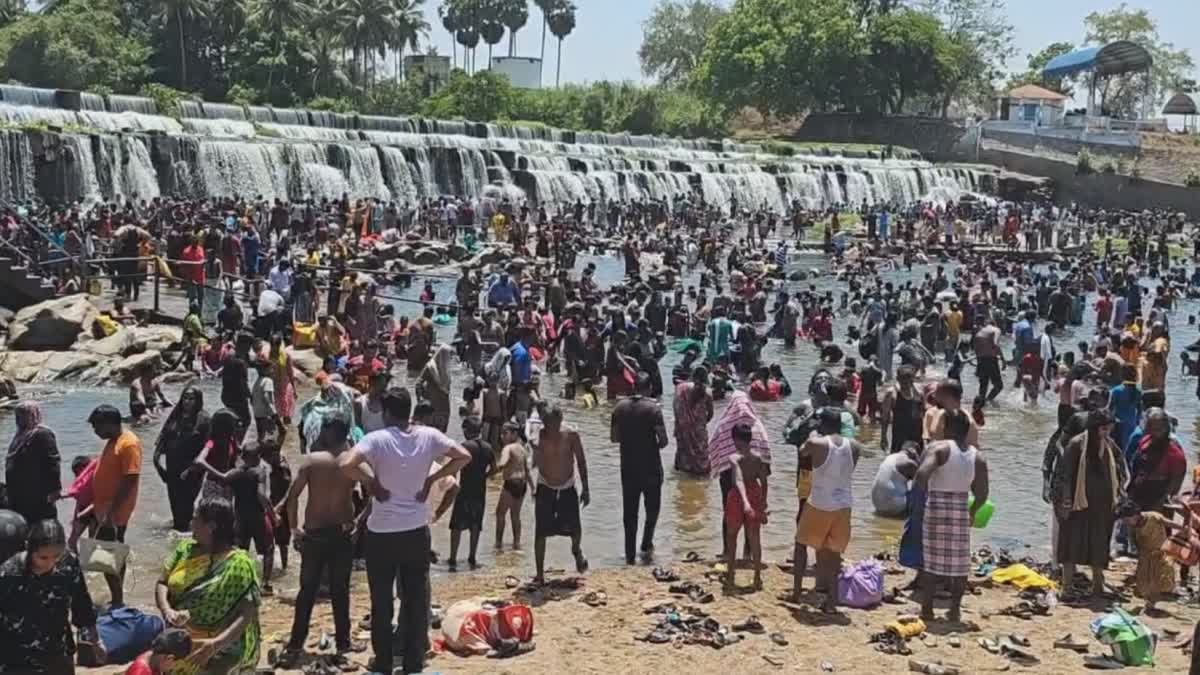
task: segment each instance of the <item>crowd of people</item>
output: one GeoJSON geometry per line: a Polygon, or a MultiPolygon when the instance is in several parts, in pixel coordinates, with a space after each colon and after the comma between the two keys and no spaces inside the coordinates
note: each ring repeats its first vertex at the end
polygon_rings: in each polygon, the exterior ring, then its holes
{"type": "MultiPolygon", "coordinates": [[[[880,516],[905,519],[897,560],[915,571],[923,618],[932,619],[934,593],[951,595],[947,621],[957,621],[971,563],[971,524],[988,501],[993,472],[980,448],[1009,366],[1026,407],[1053,400],[1057,430],[1046,445],[1043,466],[1045,503],[1053,510],[1050,550],[1068,601],[1111,593],[1104,576],[1115,546],[1138,557],[1137,589],[1148,608],[1186,581],[1195,548],[1181,548],[1172,562],[1162,545],[1194,531],[1185,451],[1174,432],[1165,387],[1176,302],[1193,294],[1200,279],[1168,239],[1185,228],[1177,214],[1101,212],[1039,204],[977,201],[782,213],[684,196],[663,203],[526,204],[432,200],[413,208],[341,199],[299,203],[213,199],[104,206],[87,212],[6,211],[7,240],[36,243],[63,278],[104,269],[132,302],[160,256],[191,301],[177,355],[166,366],[219,380],[220,407],[205,402],[204,386],[188,385],[173,403],[150,366],[134,374],[129,414],[101,405],[88,418],[104,447],[96,457],[75,459],[67,487],[60,476],[60,450],[35,401],[14,410],[16,432],[7,453],[7,502],[28,540],[0,567],[0,663],[5,667],[51,672],[75,651],[73,624],[94,649],[96,619],[77,552],[81,541],[122,541],[137,509],[143,440],[136,429],[161,421],[151,464],[166,485],[174,530],[188,533],[167,554],[154,599],[168,627],[151,656],[172,673],[251,671],[261,658],[260,597],[271,594],[275,562],[288,568],[290,547],[300,550],[299,590],[281,666],[300,662],[321,587],[327,587],[334,614],[336,652],[345,656],[368,647],[352,639],[351,570],[367,571],[373,672],[421,672],[429,642],[431,528],[447,513],[452,540],[446,563],[457,571],[464,531],[468,535],[466,565],[477,567],[492,478],[498,477],[494,546],[522,547],[524,499],[532,492],[535,584],[544,582],[547,538],[566,537],[579,574],[588,570],[580,511],[592,502],[585,439],[565,418],[612,401],[610,441],[618,447],[625,562],[651,561],[662,506],[663,452],[673,441],[676,472],[720,483],[726,584],[736,583],[739,539],[761,588],[762,526],[770,518],[772,448],[790,445],[798,453],[792,602],[801,602],[811,548],[822,612],[836,612],[836,579],[852,538],[853,479],[862,458],[881,458],[870,498],[880,516]],[[469,248],[485,238],[511,244],[513,257],[483,268],[465,268],[440,299],[434,276],[387,268],[372,253],[376,244],[404,241],[408,234],[460,241],[469,248]],[[1010,250],[1080,247],[1067,262],[1038,265],[976,246],[1005,242],[1010,250]],[[791,351],[819,360],[805,389],[764,357],[791,351]],[[595,263],[575,264],[591,251],[615,251],[624,264],[624,279],[602,288],[595,263]],[[313,395],[304,400],[295,350],[310,347],[321,358],[313,395]],[[795,252],[821,231],[829,265],[820,270],[799,269],[795,252]],[[786,428],[769,430],[756,405],[795,405],[786,428]],[[429,278],[416,301],[385,298],[390,287],[429,278]],[[69,530],[57,521],[57,500],[73,499],[69,530]],[[878,428],[879,450],[860,441],[860,430],[878,428]],[[979,394],[964,407],[972,365],[979,394]],[[927,263],[923,277],[891,274],[927,263]],[[30,614],[25,606],[35,594],[47,610],[30,614]],[[848,237],[849,222],[860,221],[865,237],[848,237]],[[662,408],[668,396],[674,424],[669,433],[662,408]]],[[[123,604],[123,578],[106,574],[113,607],[123,604]]],[[[137,322],[120,303],[105,321],[137,322]]]]}

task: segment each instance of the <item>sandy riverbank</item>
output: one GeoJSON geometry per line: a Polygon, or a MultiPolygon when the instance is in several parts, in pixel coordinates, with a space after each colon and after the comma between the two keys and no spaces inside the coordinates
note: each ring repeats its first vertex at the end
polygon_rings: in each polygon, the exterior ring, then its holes
{"type": "MultiPolygon", "coordinates": [[[[746,634],[744,641],[717,650],[710,647],[643,643],[634,638],[647,632],[657,620],[642,609],[656,600],[673,600],[680,605],[693,605],[685,598],[672,597],[667,584],[654,582],[648,567],[605,569],[586,574],[581,590],[562,593],[560,598],[533,597],[536,650],[508,660],[438,654],[428,663],[427,672],[458,673],[666,673],[686,668],[690,673],[821,672],[821,660],[827,660],[840,673],[904,672],[911,659],[957,665],[963,673],[1012,672],[1085,673],[1082,654],[1052,647],[1055,640],[1069,633],[1090,643],[1090,654],[1106,653],[1108,649],[1091,638],[1087,625],[1104,607],[1056,607],[1050,616],[1025,620],[997,613],[1019,601],[1016,589],[985,585],[964,601],[964,627],[936,621],[929,625],[925,640],[910,640],[912,656],[884,655],[868,641],[899,614],[918,611],[917,605],[907,600],[869,610],[842,609],[833,617],[823,616],[812,606],[791,610],[775,598],[789,588],[791,577],[772,564],[764,574],[765,589],[749,593],[750,571],[739,572],[739,589],[725,594],[717,582],[705,579],[706,563],[679,563],[669,566],[685,581],[695,581],[714,593],[714,602],[698,606],[726,627],[756,614],[765,628],[764,634],[746,634]],[[979,638],[1013,634],[1026,635],[1040,663],[1023,665],[989,652],[978,644],[979,638]],[[582,601],[588,591],[604,591],[608,603],[594,608],[582,601]],[[789,644],[780,647],[767,636],[780,632],[789,644]],[[952,647],[950,636],[958,634],[962,646],[952,647]]],[[[1144,621],[1161,635],[1154,668],[1126,668],[1130,672],[1187,673],[1190,656],[1177,646],[1188,638],[1200,614],[1200,606],[1172,602],[1161,605],[1173,616],[1144,621]],[[1168,637],[1168,631],[1179,631],[1179,637],[1168,637]]],[[[434,581],[433,602],[445,608],[457,600],[474,597],[512,599],[514,592],[506,587],[504,575],[486,571],[445,576],[434,581]]],[[[277,598],[265,599],[261,616],[266,647],[278,647],[289,631],[292,610],[286,599],[295,590],[282,588],[277,598]]],[[[356,625],[369,608],[364,573],[355,573],[351,616],[356,625]]],[[[310,638],[310,656],[321,630],[333,631],[329,604],[323,602],[315,610],[310,638]]],[[[1110,571],[1110,584],[1120,589],[1133,566],[1115,564],[1110,571]]],[[[905,585],[912,576],[906,573],[886,576],[887,588],[905,585]]],[[[365,668],[369,653],[354,655],[354,661],[365,668]]],[[[1140,602],[1131,600],[1125,607],[1140,607],[1140,602]]],[[[120,672],[102,668],[92,673],[120,672]]],[[[356,628],[357,638],[369,637],[356,628]]]]}

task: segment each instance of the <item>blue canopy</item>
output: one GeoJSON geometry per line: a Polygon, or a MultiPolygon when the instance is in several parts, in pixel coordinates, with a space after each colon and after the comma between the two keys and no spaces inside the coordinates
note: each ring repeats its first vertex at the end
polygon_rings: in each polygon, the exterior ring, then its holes
{"type": "Polygon", "coordinates": [[[1153,65],[1153,58],[1144,47],[1129,41],[1118,41],[1099,47],[1090,47],[1058,56],[1048,62],[1043,71],[1043,77],[1050,79],[1071,75],[1083,71],[1093,71],[1096,75],[1103,76],[1148,70],[1153,65]]]}

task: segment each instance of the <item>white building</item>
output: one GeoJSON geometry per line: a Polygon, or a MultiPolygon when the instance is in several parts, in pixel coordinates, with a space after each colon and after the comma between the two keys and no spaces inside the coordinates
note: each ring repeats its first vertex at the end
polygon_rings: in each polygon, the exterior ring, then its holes
{"type": "Polygon", "coordinates": [[[541,59],[534,57],[504,56],[494,56],[491,61],[491,70],[506,75],[514,87],[529,89],[540,89],[542,80],[542,64],[541,59]]]}

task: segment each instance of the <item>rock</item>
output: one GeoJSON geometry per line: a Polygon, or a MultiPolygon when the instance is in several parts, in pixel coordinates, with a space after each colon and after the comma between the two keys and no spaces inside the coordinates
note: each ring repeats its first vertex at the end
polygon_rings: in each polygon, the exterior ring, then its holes
{"type": "Polygon", "coordinates": [[[18,382],[31,382],[54,353],[45,351],[21,351],[11,350],[6,352],[0,365],[0,373],[18,382]]]}
{"type": "Polygon", "coordinates": [[[470,253],[466,247],[457,243],[452,243],[447,249],[447,254],[449,258],[455,261],[460,261],[470,257],[470,253]]]}
{"type": "Polygon", "coordinates": [[[181,384],[185,385],[191,383],[198,378],[194,372],[182,371],[172,371],[162,375],[160,379],[163,383],[170,384],[181,384]]]}
{"type": "Polygon", "coordinates": [[[81,333],[89,332],[98,311],[86,294],[76,294],[46,301],[20,310],[14,317],[9,327],[8,348],[16,350],[58,350],[70,348],[76,341],[81,333]]]}
{"type": "Polygon", "coordinates": [[[123,384],[132,381],[138,371],[143,367],[158,366],[162,365],[161,353],[157,350],[150,350],[124,358],[111,366],[111,372],[113,379],[123,384]]]}
{"type": "Polygon", "coordinates": [[[73,378],[99,365],[100,359],[94,355],[75,352],[53,352],[40,368],[34,378],[34,382],[41,383],[73,378]]]}
{"type": "Polygon", "coordinates": [[[145,350],[145,344],[141,343],[141,349],[137,349],[138,344],[133,330],[121,325],[112,335],[98,340],[86,340],[77,345],[78,349],[102,356],[113,357],[121,357],[145,350]]]}
{"type": "Polygon", "coordinates": [[[6,331],[15,314],[12,310],[4,307],[0,307],[0,331],[6,331]]]}
{"type": "Polygon", "coordinates": [[[376,257],[382,261],[386,261],[394,259],[400,254],[403,244],[397,242],[393,243],[376,243],[373,248],[373,252],[376,257]]]}
{"type": "Polygon", "coordinates": [[[416,251],[411,261],[415,264],[422,265],[438,265],[444,263],[445,259],[445,255],[444,251],[435,250],[434,248],[424,248],[416,251]]]}
{"type": "Polygon", "coordinates": [[[320,371],[323,365],[323,360],[313,349],[293,349],[289,348],[289,355],[295,368],[309,378],[314,378],[317,372],[320,371]]]}
{"type": "Polygon", "coordinates": [[[133,328],[137,343],[144,345],[142,350],[157,350],[161,352],[182,341],[182,327],[159,325],[147,325],[133,328]]]}

